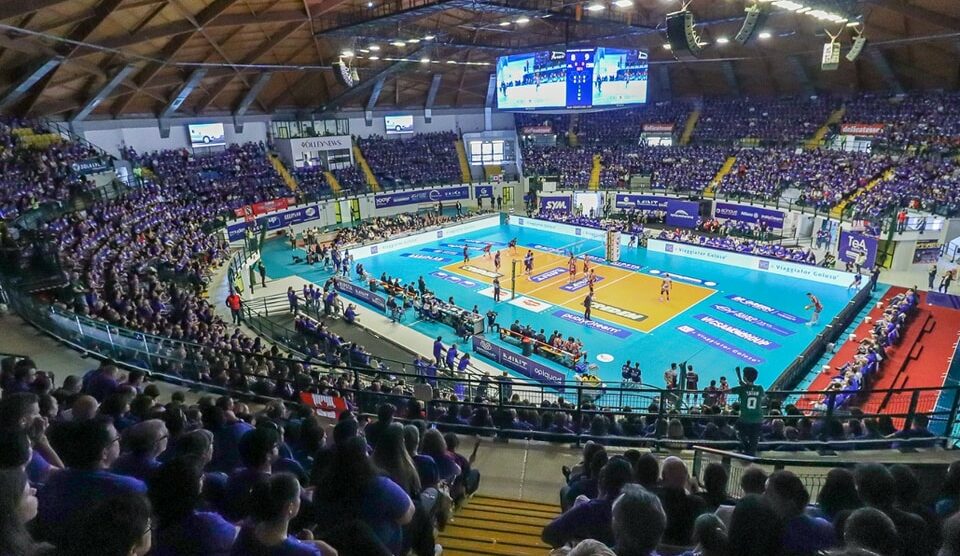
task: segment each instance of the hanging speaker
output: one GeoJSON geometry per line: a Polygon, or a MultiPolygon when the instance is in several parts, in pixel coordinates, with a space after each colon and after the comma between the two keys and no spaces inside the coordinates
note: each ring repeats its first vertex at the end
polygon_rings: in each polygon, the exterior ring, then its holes
{"type": "Polygon", "coordinates": [[[333,64],[334,73],[337,81],[341,84],[349,88],[353,87],[356,83],[353,76],[354,71],[341,60],[333,64]]]}
{"type": "Polygon", "coordinates": [[[698,57],[702,50],[701,44],[694,28],[693,14],[687,10],[683,10],[671,13],[666,16],[667,39],[673,53],[679,59],[698,57]]]}
{"type": "Polygon", "coordinates": [[[864,47],[867,41],[867,39],[861,34],[856,37],[853,42],[852,46],[850,50],[846,55],[846,59],[851,62],[855,61],[860,54],[864,47]]]}
{"type": "Polygon", "coordinates": [[[839,43],[834,41],[824,44],[821,65],[821,69],[825,71],[830,71],[835,70],[839,67],[841,47],[839,43]]]}
{"type": "Polygon", "coordinates": [[[746,44],[753,36],[758,28],[761,27],[766,20],[768,12],[762,9],[757,3],[745,9],[746,16],[741,28],[735,36],[735,40],[741,44],[746,44]]]}

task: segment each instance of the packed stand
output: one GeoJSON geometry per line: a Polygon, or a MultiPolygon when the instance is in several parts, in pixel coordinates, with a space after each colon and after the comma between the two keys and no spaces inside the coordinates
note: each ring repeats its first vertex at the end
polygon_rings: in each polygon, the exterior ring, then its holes
{"type": "Polygon", "coordinates": [[[449,521],[452,507],[478,488],[480,476],[472,466],[476,451],[468,457],[457,452],[459,438],[428,428],[423,420],[404,426],[385,408],[374,423],[343,410],[330,437],[311,407],[272,402],[256,410],[229,397],[204,396],[189,404],[183,392],[175,392],[169,401],[161,401],[158,386],[146,383],[141,372],[120,373],[110,362],[54,387],[53,376],[37,370],[32,360],[4,360],[0,416],[0,551],[5,555],[123,556],[232,554],[238,556],[265,554],[388,556],[411,554],[431,556],[439,552],[435,532],[449,521]]]}
{"type": "Polygon", "coordinates": [[[806,98],[755,98],[746,98],[705,100],[701,116],[694,131],[694,141],[735,141],[748,138],[776,144],[796,144],[812,137],[819,128],[825,124],[832,111],[839,107],[839,102],[828,97],[806,98]]]}
{"type": "Polygon", "coordinates": [[[397,138],[388,138],[377,135],[358,139],[358,144],[373,172],[382,186],[388,187],[397,186],[409,187],[430,184],[460,183],[461,179],[459,162],[455,144],[458,139],[456,132],[432,132],[415,134],[409,137],[397,138]]]}
{"type": "Polygon", "coordinates": [[[99,159],[105,155],[86,143],[62,140],[58,134],[56,140],[46,141],[42,144],[31,145],[24,141],[24,137],[51,133],[43,124],[35,121],[7,117],[0,119],[0,205],[0,219],[12,218],[45,202],[68,202],[72,197],[90,190],[93,186],[85,177],[72,169],[72,163],[93,159],[99,159]]]}
{"type": "Polygon", "coordinates": [[[654,189],[663,189],[680,192],[700,192],[704,190],[717,173],[730,153],[728,149],[709,146],[695,146],[673,147],[634,145],[632,146],[606,147],[601,150],[602,166],[600,183],[602,188],[623,187],[633,176],[650,176],[650,186],[654,189]]]}
{"type": "Polygon", "coordinates": [[[891,179],[884,179],[875,187],[859,196],[852,205],[852,215],[857,218],[875,218],[898,208],[913,208],[947,216],[960,215],[960,166],[956,161],[948,160],[939,161],[919,156],[905,156],[893,167],[891,179]]]}
{"type": "Polygon", "coordinates": [[[897,97],[863,94],[847,101],[844,122],[855,124],[883,124],[884,128],[880,137],[881,143],[892,149],[901,150],[911,146],[921,151],[953,150],[960,147],[960,93],[952,92],[924,92],[897,97]]]}
{"type": "Polygon", "coordinates": [[[682,130],[691,108],[686,102],[665,102],[637,107],[579,114],[576,133],[579,144],[588,146],[595,145],[629,145],[633,146],[638,144],[645,124],[666,124],[673,125],[675,131],[682,130]]]}
{"type": "MultiPolygon", "coordinates": [[[[293,174],[298,183],[299,187],[307,193],[318,197],[322,197],[330,195],[332,188],[325,174],[326,170],[319,166],[305,166],[294,170],[293,174]]],[[[335,169],[330,171],[336,179],[342,191],[349,193],[360,193],[366,191],[366,180],[362,171],[356,166],[349,166],[344,168],[335,169]]]]}
{"type": "Polygon", "coordinates": [[[525,175],[554,176],[559,176],[561,184],[566,187],[585,188],[589,183],[593,166],[593,151],[582,147],[570,147],[525,145],[522,147],[523,167],[525,175]]]}

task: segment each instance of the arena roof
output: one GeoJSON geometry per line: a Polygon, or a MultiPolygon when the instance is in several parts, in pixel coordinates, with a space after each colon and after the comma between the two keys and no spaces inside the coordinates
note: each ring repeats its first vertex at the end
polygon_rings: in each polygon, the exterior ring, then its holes
{"type": "MultiPolygon", "coordinates": [[[[957,88],[960,53],[960,3],[955,0],[797,0],[861,20],[869,45],[855,63],[844,62],[838,71],[820,71],[821,45],[828,40],[822,22],[787,9],[775,8],[762,28],[765,34],[743,47],[732,40],[743,20],[745,0],[693,0],[688,8],[695,14],[701,39],[709,44],[699,60],[679,63],[665,47],[664,15],[680,8],[679,2],[659,0],[584,1],[540,0],[8,0],[0,3],[0,107],[7,113],[65,118],[260,113],[294,110],[309,113],[366,106],[375,90],[377,107],[424,107],[434,87],[434,108],[483,106],[496,57],[505,53],[590,44],[648,49],[653,100],[704,95],[754,95],[957,88]],[[339,83],[331,67],[346,51],[361,80],[352,90],[339,83]]],[[[849,48],[854,29],[837,23],[829,32],[843,30],[842,43],[849,48]]]]}

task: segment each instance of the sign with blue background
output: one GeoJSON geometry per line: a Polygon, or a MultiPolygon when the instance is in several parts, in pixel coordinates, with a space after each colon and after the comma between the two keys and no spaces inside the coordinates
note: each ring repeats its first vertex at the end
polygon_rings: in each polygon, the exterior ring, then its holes
{"type": "Polygon", "coordinates": [[[752,224],[756,224],[763,222],[772,228],[778,229],[782,229],[784,225],[784,213],[781,211],[759,207],[750,206],[731,203],[718,202],[715,206],[715,218],[729,219],[752,224]]]}
{"type": "Polygon", "coordinates": [[[673,199],[670,197],[649,195],[629,194],[617,194],[615,198],[615,204],[616,208],[629,208],[643,210],[666,210],[668,202],[673,199]]]}
{"type": "Polygon", "coordinates": [[[568,195],[557,195],[551,196],[543,195],[539,197],[539,210],[543,212],[557,212],[570,213],[572,208],[571,197],[568,195]]]}
{"type": "Polygon", "coordinates": [[[699,213],[699,203],[692,201],[687,201],[675,199],[669,199],[667,203],[667,211],[665,223],[669,226],[688,228],[694,228],[697,226],[699,213]]]}
{"type": "Polygon", "coordinates": [[[494,198],[492,185],[479,185],[474,187],[474,192],[475,198],[494,198]]]}
{"type": "Polygon", "coordinates": [[[426,203],[435,203],[439,201],[452,201],[469,199],[470,188],[468,185],[448,188],[438,189],[426,189],[378,194],[374,196],[376,208],[381,208],[426,203]]]}
{"type": "Polygon", "coordinates": [[[860,232],[842,231],[839,238],[839,259],[844,262],[855,263],[858,255],[864,255],[865,259],[861,268],[871,269],[875,264],[876,257],[878,246],[878,239],[860,232]]]}

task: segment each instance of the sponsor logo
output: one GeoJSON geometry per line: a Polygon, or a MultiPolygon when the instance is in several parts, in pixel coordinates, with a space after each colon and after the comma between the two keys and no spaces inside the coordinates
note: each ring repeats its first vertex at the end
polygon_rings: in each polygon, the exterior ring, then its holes
{"type": "Polygon", "coordinates": [[[421,251],[428,253],[432,253],[440,255],[444,255],[457,256],[461,255],[461,253],[457,251],[448,249],[434,248],[422,248],[421,251]]]}
{"type": "Polygon", "coordinates": [[[531,311],[537,313],[543,312],[551,307],[551,305],[541,302],[537,300],[521,296],[509,301],[509,304],[531,311]]]}
{"type": "Polygon", "coordinates": [[[439,240],[439,238],[443,238],[443,230],[438,230],[436,236],[439,240]]]}
{"type": "Polygon", "coordinates": [[[402,253],[401,256],[417,260],[423,260],[435,262],[448,262],[450,259],[446,257],[416,253],[402,253]]]}
{"type": "Polygon", "coordinates": [[[776,349],[780,347],[777,343],[771,341],[705,314],[697,314],[694,318],[704,323],[740,338],[755,345],[768,349],[776,349]]]}
{"type": "Polygon", "coordinates": [[[667,243],[665,247],[665,251],[669,253],[673,253],[675,249],[675,248],[674,244],[667,243]]]}
{"type": "Polygon", "coordinates": [[[691,326],[685,325],[679,325],[677,330],[727,354],[752,364],[757,365],[764,363],[765,359],[742,350],[722,340],[707,334],[691,326]]]}
{"type": "MultiPolygon", "coordinates": [[[[588,287],[589,283],[587,278],[581,278],[571,283],[561,286],[560,289],[566,291],[570,292],[574,292],[584,288],[588,287]]],[[[603,276],[597,275],[595,282],[599,282],[603,280],[603,276]]]]}
{"type": "Polygon", "coordinates": [[[771,323],[753,315],[743,312],[723,304],[713,304],[712,308],[717,311],[764,329],[781,336],[789,336],[794,334],[795,332],[784,328],[773,323],[771,323]]]}
{"type": "Polygon", "coordinates": [[[565,274],[568,272],[566,268],[556,267],[549,270],[539,273],[535,275],[531,276],[531,281],[536,283],[540,283],[565,274]]]}
{"type": "Polygon", "coordinates": [[[761,270],[768,270],[769,268],[769,261],[765,260],[759,260],[758,263],[758,268],[761,270]]]}
{"type": "Polygon", "coordinates": [[[646,320],[648,317],[645,315],[617,307],[594,301],[593,301],[591,306],[595,310],[615,315],[629,320],[640,321],[646,320]]]}
{"type": "Polygon", "coordinates": [[[371,254],[377,254],[379,251],[379,247],[375,245],[373,246],[371,246],[370,250],[371,254]]]}
{"type": "Polygon", "coordinates": [[[442,271],[433,271],[431,275],[446,281],[469,288],[477,287],[478,283],[468,279],[463,278],[459,276],[442,271]]]}
{"type": "Polygon", "coordinates": [[[631,333],[621,328],[605,323],[593,320],[589,321],[584,320],[582,316],[565,310],[557,310],[551,314],[563,320],[586,326],[591,329],[620,338],[625,338],[630,337],[631,333]]]}
{"type": "Polygon", "coordinates": [[[562,210],[567,208],[567,203],[564,201],[546,201],[544,204],[544,210],[562,210]]]}
{"type": "Polygon", "coordinates": [[[731,294],[726,296],[730,300],[747,306],[762,312],[773,315],[788,321],[796,323],[805,323],[806,319],[777,309],[756,301],[735,294],[731,294]]]}
{"type": "Polygon", "coordinates": [[[491,278],[496,278],[502,276],[501,274],[478,267],[471,265],[462,265],[460,269],[477,274],[483,276],[491,278]]]}

